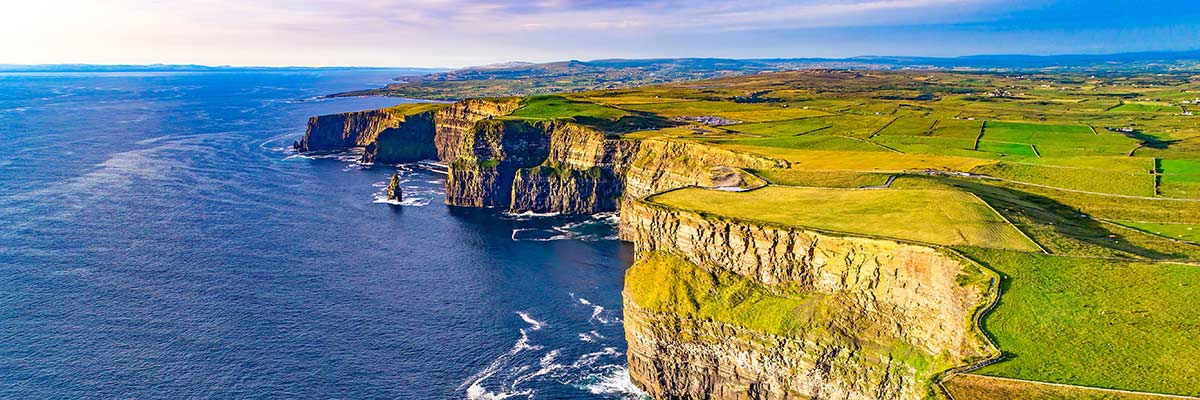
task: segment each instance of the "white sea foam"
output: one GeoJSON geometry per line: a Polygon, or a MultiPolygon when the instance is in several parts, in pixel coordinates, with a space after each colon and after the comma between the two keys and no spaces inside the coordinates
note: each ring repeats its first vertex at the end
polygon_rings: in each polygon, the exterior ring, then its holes
{"type": "Polygon", "coordinates": [[[605,338],[602,334],[595,330],[591,330],[593,331],[578,334],[579,340],[590,343],[595,343],[605,338]]]}
{"type": "Polygon", "coordinates": [[[545,325],[545,323],[537,320],[531,317],[527,313],[523,312],[516,312],[520,317],[524,321],[529,324],[532,330],[538,330],[542,329],[545,325]]]}
{"type": "MultiPolygon", "coordinates": [[[[568,222],[547,228],[517,228],[513,230],[512,240],[531,241],[578,240],[583,241],[617,240],[616,227],[618,221],[615,213],[596,214],[587,219],[568,222]]],[[[558,214],[536,214],[527,212],[515,214],[509,213],[504,216],[509,219],[519,221],[528,221],[535,218],[548,217],[558,217],[558,214]]]]}
{"type": "Polygon", "coordinates": [[[582,379],[583,387],[593,394],[600,395],[616,395],[626,399],[648,399],[649,395],[634,385],[630,377],[628,369],[623,366],[613,366],[598,374],[593,374],[582,379]]]}
{"type": "Polygon", "coordinates": [[[588,321],[594,321],[598,322],[602,324],[609,324],[614,322],[614,320],[610,318],[604,316],[605,307],[595,304],[591,302],[585,298],[579,297],[578,300],[583,305],[592,307],[592,314],[588,321]]]}

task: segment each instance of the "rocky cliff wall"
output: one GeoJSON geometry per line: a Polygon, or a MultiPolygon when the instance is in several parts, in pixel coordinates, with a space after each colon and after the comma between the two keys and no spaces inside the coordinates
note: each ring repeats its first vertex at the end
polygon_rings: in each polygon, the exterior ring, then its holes
{"type": "MultiPolygon", "coordinates": [[[[713,273],[728,272],[747,278],[773,295],[807,300],[791,314],[808,316],[795,322],[800,326],[787,334],[767,333],[731,323],[691,317],[666,310],[644,310],[628,293],[629,281],[644,278],[627,276],[625,324],[631,375],[637,384],[657,397],[758,398],[920,399],[930,396],[930,385],[938,372],[989,355],[994,350],[973,330],[972,319],[989,294],[987,281],[977,267],[940,250],[883,240],[840,236],[799,229],[725,219],[637,201],[622,209],[622,236],[636,244],[639,263],[647,262],[651,254],[666,253],[713,273]]],[[[661,266],[636,266],[630,271],[661,266]]]]}
{"type": "Polygon", "coordinates": [[[452,162],[460,157],[459,151],[465,149],[460,143],[476,131],[476,122],[495,119],[509,114],[521,106],[518,98],[505,98],[503,99],[470,99],[457,102],[441,109],[435,115],[435,135],[434,139],[439,159],[444,162],[452,162]]]}
{"type": "Polygon", "coordinates": [[[640,142],[637,153],[628,168],[625,180],[627,199],[638,199],[668,190],[690,186],[738,186],[747,184],[739,174],[730,175],[733,169],[748,169],[787,168],[788,164],[783,161],[739,153],[704,144],[664,139],[649,139],[640,142]]]}
{"type": "Polygon", "coordinates": [[[380,163],[385,164],[405,163],[437,158],[437,150],[433,140],[435,131],[434,112],[425,112],[406,116],[395,127],[387,128],[379,132],[374,140],[367,145],[360,162],[368,164],[380,163]]]}
{"type": "Polygon", "coordinates": [[[404,119],[403,111],[393,108],[344,113],[311,117],[308,122],[305,135],[298,144],[297,150],[304,152],[312,152],[342,150],[353,147],[364,147],[374,142],[379,133],[387,129],[398,127],[404,119]]]}

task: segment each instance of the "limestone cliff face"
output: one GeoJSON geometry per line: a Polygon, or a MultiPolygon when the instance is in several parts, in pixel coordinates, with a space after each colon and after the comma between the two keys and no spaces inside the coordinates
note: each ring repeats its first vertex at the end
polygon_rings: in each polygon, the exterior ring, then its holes
{"type": "Polygon", "coordinates": [[[548,156],[540,165],[517,170],[513,185],[511,209],[515,211],[552,212],[571,214],[585,214],[617,210],[624,190],[624,174],[631,159],[636,154],[637,142],[609,138],[596,130],[572,124],[559,122],[542,124],[550,139],[548,156]]]}
{"type": "Polygon", "coordinates": [[[477,122],[498,118],[510,114],[520,106],[519,99],[468,99],[450,105],[438,111],[435,115],[435,135],[434,140],[439,159],[445,162],[452,162],[459,158],[459,151],[465,149],[460,143],[475,132],[477,122]]]}
{"type": "Polygon", "coordinates": [[[541,124],[518,120],[501,120],[492,119],[477,121],[470,130],[457,133],[456,141],[439,142],[445,154],[453,154],[458,157],[450,163],[449,174],[446,185],[446,203],[450,205],[476,207],[494,207],[507,208],[511,203],[513,182],[518,169],[536,166],[544,162],[548,154],[550,141],[541,124]]]}
{"type": "Polygon", "coordinates": [[[377,134],[375,140],[368,144],[360,161],[369,164],[377,163],[390,164],[412,162],[437,158],[437,150],[433,142],[435,125],[434,120],[434,112],[425,112],[416,114],[404,116],[397,126],[384,129],[377,134]]]}
{"type": "Polygon", "coordinates": [[[374,110],[327,115],[313,117],[309,119],[305,135],[299,143],[299,150],[303,152],[330,151],[347,149],[353,147],[364,147],[374,142],[378,134],[386,129],[398,127],[404,119],[403,113],[393,109],[374,110]]]}
{"type": "Polygon", "coordinates": [[[641,142],[626,175],[625,181],[627,199],[638,199],[668,190],[690,186],[737,186],[746,184],[738,174],[730,175],[734,168],[787,168],[788,164],[783,161],[739,153],[703,144],[663,139],[650,139],[641,142]]]}
{"type": "Polygon", "coordinates": [[[930,396],[930,383],[939,371],[990,355],[994,350],[972,329],[972,318],[989,294],[986,282],[968,279],[975,267],[939,250],[891,241],[830,235],[806,230],[717,218],[638,201],[622,209],[622,236],[634,242],[640,257],[649,252],[667,252],[707,270],[734,272],[778,293],[801,296],[812,304],[808,320],[794,335],[775,335],[725,323],[642,309],[626,294],[625,325],[631,376],[638,385],[658,398],[755,398],[921,399],[930,396]]]}

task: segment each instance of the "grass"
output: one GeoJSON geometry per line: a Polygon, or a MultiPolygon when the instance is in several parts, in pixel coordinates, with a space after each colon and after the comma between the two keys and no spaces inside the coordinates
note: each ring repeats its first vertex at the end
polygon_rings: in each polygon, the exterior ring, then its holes
{"type": "Polygon", "coordinates": [[[629,104],[622,106],[627,109],[656,114],[666,117],[685,116],[701,116],[712,115],[740,121],[755,122],[783,120],[828,115],[824,112],[796,107],[784,107],[778,104],[767,103],[761,104],[747,104],[724,101],[685,101],[683,102],[666,102],[647,104],[629,104]]]}
{"type": "Polygon", "coordinates": [[[512,117],[524,119],[539,120],[569,119],[580,117],[587,117],[612,120],[631,115],[622,110],[595,103],[570,99],[560,96],[549,96],[535,96],[527,98],[522,102],[522,106],[509,115],[512,117]]]}
{"type": "Polygon", "coordinates": [[[989,140],[980,140],[978,146],[978,151],[1009,155],[1026,156],[1037,156],[1033,146],[1026,143],[1001,142],[989,140]]]}
{"type": "Polygon", "coordinates": [[[1152,113],[1169,112],[1177,113],[1181,111],[1179,107],[1168,104],[1148,102],[1127,102],[1108,111],[1113,112],[1129,112],[1144,113],[1148,112],[1152,113]]]}
{"type": "Polygon", "coordinates": [[[1121,221],[1112,221],[1117,224],[1164,237],[1196,243],[1200,243],[1200,224],[1188,224],[1149,222],[1121,221]]]}
{"type": "Polygon", "coordinates": [[[986,400],[1034,399],[1071,400],[1164,400],[1168,397],[1151,394],[1136,394],[1110,391],[1076,386],[1066,387],[1036,382],[1016,381],[972,374],[964,374],[955,376],[944,382],[944,387],[957,399],[986,400]]]}
{"type": "Polygon", "coordinates": [[[872,139],[875,142],[906,153],[943,155],[982,158],[988,158],[992,155],[972,150],[975,143],[974,139],[946,137],[922,136],[897,136],[878,136],[872,139]]]}
{"type": "Polygon", "coordinates": [[[669,252],[656,251],[641,254],[626,273],[624,294],[640,308],[652,312],[670,314],[692,320],[714,321],[777,336],[803,336],[823,346],[852,346],[857,350],[853,357],[887,359],[896,364],[911,367],[921,384],[928,384],[933,373],[951,366],[947,354],[930,355],[902,339],[887,336],[872,337],[862,332],[878,332],[885,329],[874,325],[880,323],[869,318],[844,318],[855,312],[857,306],[844,297],[829,294],[794,291],[782,294],[771,291],[751,279],[720,269],[710,271],[669,252]],[[833,326],[828,323],[841,317],[842,323],[833,326]]]}
{"type": "Polygon", "coordinates": [[[892,184],[892,188],[909,189],[928,189],[932,188],[962,190],[976,194],[1051,253],[1078,256],[1135,258],[1142,257],[1163,259],[1200,260],[1200,246],[1182,243],[1138,231],[1112,226],[1092,216],[1101,214],[1138,215],[1155,220],[1184,219],[1200,210],[1192,204],[1175,201],[1158,201],[1083,194],[1049,189],[1016,185],[997,185],[981,180],[915,175],[898,177],[892,184]],[[1091,207],[1080,210],[1080,206],[1091,207]]]}
{"type": "Polygon", "coordinates": [[[930,169],[964,171],[983,165],[993,163],[994,161],[971,158],[928,154],[904,154],[888,152],[817,151],[788,148],[759,147],[744,145],[721,145],[722,148],[789,161],[799,168],[826,170],[846,170],[888,172],[898,172],[915,169],[930,169]]]}
{"type": "Polygon", "coordinates": [[[860,188],[866,186],[878,186],[886,183],[890,174],[868,173],[854,171],[836,170],[774,169],[755,170],[754,173],[775,184],[797,186],[840,188],[860,188]]]}
{"type": "Polygon", "coordinates": [[[1103,193],[1138,196],[1154,196],[1154,177],[1146,170],[1131,172],[1107,169],[1077,168],[1003,162],[975,168],[970,172],[1024,182],[1048,185],[1063,188],[1103,193]]]}
{"type": "Polygon", "coordinates": [[[979,150],[1008,154],[1032,155],[1032,148],[1022,149],[1019,145],[1035,145],[1041,156],[1081,156],[1104,155],[1123,155],[1138,145],[1137,140],[1109,132],[1095,133],[1087,126],[994,121],[990,121],[986,123],[979,150]]]}
{"type": "Polygon", "coordinates": [[[819,134],[809,134],[800,136],[788,136],[782,137],[727,140],[719,142],[723,144],[758,147],[815,150],[861,152],[881,152],[890,151],[886,148],[861,139],[856,139],[851,137],[819,134]]]}
{"type": "Polygon", "coordinates": [[[767,187],[747,192],[732,192],[698,189],[682,189],[651,197],[651,201],[675,207],[728,217],[874,237],[881,237],[944,245],[969,245],[1036,251],[1036,246],[983,202],[968,193],[942,190],[858,190],[782,187],[767,187]]]}
{"type": "Polygon", "coordinates": [[[735,131],[754,135],[775,137],[776,136],[792,136],[818,133],[830,135],[839,135],[859,137],[866,137],[888,122],[887,118],[872,116],[841,116],[827,116],[760,123],[732,125],[725,128],[735,131]]]}
{"type": "Polygon", "coordinates": [[[662,252],[652,252],[642,256],[627,270],[625,291],[640,308],[656,312],[670,313],[689,318],[714,320],[777,335],[789,334],[807,325],[803,318],[797,318],[797,310],[804,309],[809,302],[805,295],[785,296],[774,294],[752,280],[727,271],[709,272],[677,256],[662,252]]]}
{"type": "Polygon", "coordinates": [[[1200,395],[1200,307],[1195,307],[1195,299],[1200,298],[1200,267],[1185,265],[1063,257],[979,248],[962,248],[963,253],[1005,276],[1000,304],[984,318],[984,326],[1005,353],[1006,360],[977,370],[979,374],[1108,388],[1186,395],[1200,395]]]}

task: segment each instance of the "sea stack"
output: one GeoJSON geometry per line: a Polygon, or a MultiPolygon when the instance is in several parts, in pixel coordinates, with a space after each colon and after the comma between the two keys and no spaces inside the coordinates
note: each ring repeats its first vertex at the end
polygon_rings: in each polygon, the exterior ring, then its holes
{"type": "Polygon", "coordinates": [[[387,188],[386,194],[389,201],[399,202],[403,200],[403,191],[400,185],[399,177],[396,171],[391,178],[387,188]]]}

